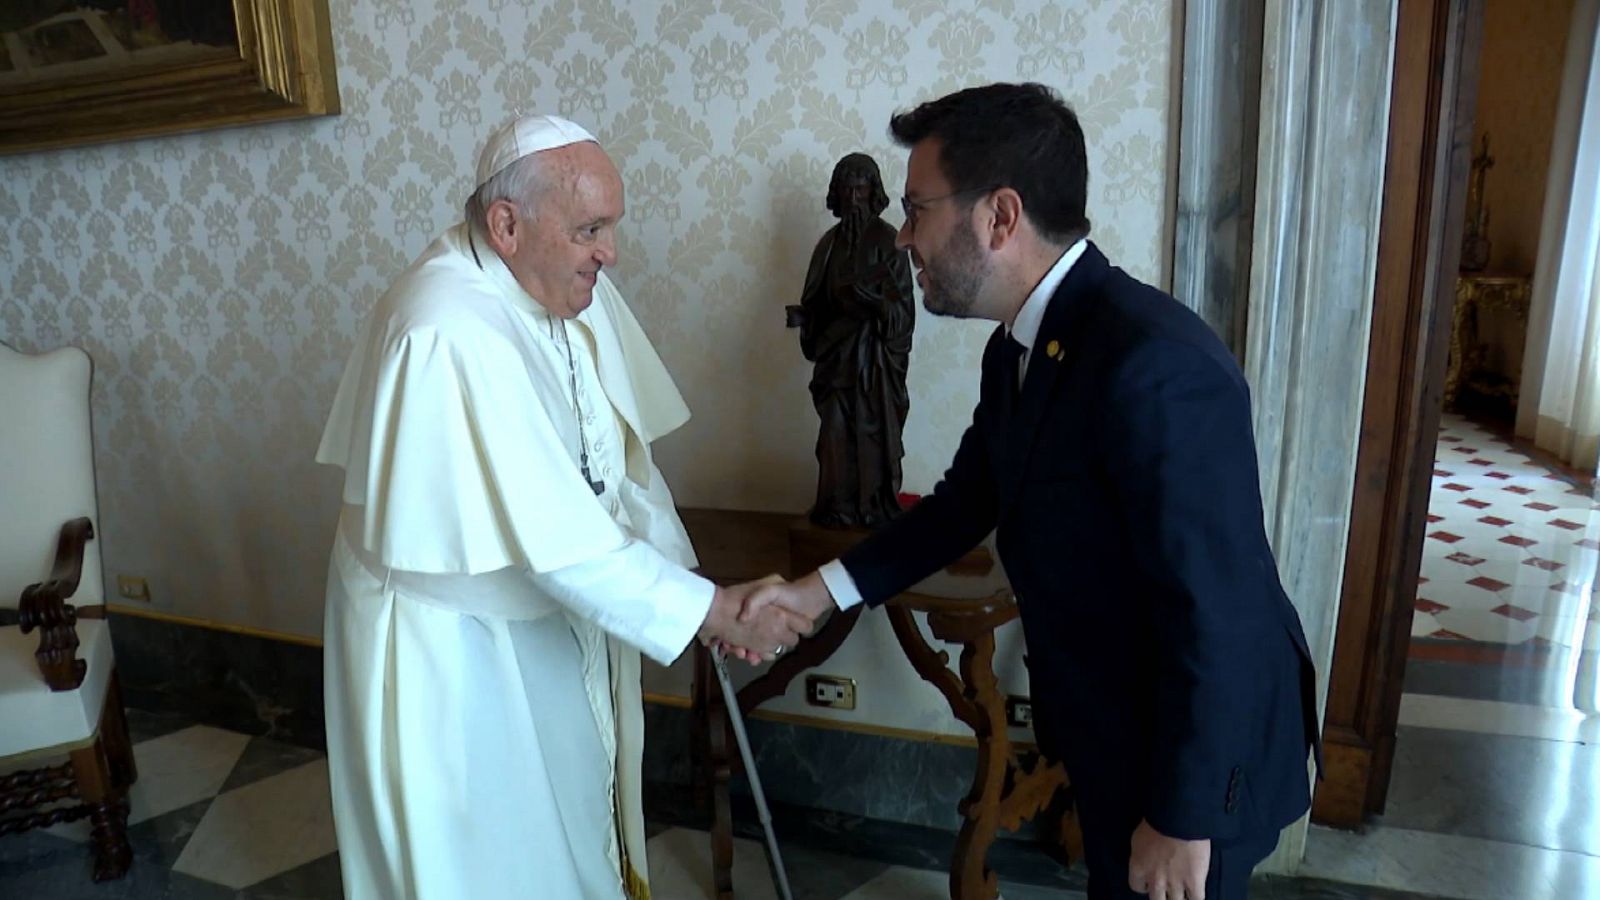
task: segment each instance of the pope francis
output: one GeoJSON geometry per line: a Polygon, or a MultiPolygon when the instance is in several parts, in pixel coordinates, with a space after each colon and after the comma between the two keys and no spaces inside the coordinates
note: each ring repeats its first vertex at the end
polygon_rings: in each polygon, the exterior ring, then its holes
{"type": "Polygon", "coordinates": [[[744,625],[737,618],[747,588],[721,589],[688,570],[697,563],[649,445],[686,422],[689,413],[659,358],[603,269],[615,260],[614,230],[624,211],[621,176],[594,138],[571,121],[532,115],[501,126],[485,143],[465,218],[426,249],[378,302],[344,372],[316,459],[344,469],[343,502],[328,578],[325,630],[326,715],[333,805],[346,894],[350,900],[649,897],[640,796],[642,729],[639,651],[668,664],[696,637],[779,654],[811,624],[783,611],[744,625]]]}

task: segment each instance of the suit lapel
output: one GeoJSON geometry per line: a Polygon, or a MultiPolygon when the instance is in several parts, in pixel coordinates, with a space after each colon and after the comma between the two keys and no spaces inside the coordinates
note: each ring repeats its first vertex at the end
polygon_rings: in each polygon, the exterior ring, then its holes
{"type": "Polygon", "coordinates": [[[1091,242],[1053,295],[1032,348],[1019,402],[1009,417],[1001,477],[1001,508],[1008,507],[1025,480],[1026,468],[1039,427],[1053,406],[1052,402],[1062,375],[1077,356],[1077,348],[1083,337],[1080,325],[1110,267],[1103,255],[1091,242]]]}

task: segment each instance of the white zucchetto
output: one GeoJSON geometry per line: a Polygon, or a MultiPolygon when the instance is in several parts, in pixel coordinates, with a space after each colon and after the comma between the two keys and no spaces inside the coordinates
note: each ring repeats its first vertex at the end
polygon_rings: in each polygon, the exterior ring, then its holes
{"type": "Polygon", "coordinates": [[[477,167],[476,184],[480,187],[501,170],[517,160],[531,154],[586,141],[599,143],[588,131],[570,120],[550,115],[529,115],[516,118],[497,128],[488,138],[480,154],[477,167]]]}

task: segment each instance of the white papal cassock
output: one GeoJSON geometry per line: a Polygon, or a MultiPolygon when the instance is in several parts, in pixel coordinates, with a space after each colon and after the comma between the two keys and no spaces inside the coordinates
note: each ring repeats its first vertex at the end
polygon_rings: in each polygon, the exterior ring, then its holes
{"type": "Polygon", "coordinates": [[[688,411],[655,352],[609,280],[601,274],[591,307],[572,321],[552,317],[522,289],[482,237],[460,224],[433,243],[380,300],[344,374],[317,459],[344,468],[343,508],[330,566],[325,627],[326,710],[333,803],[346,895],[351,900],[486,898],[607,898],[648,896],[639,787],[642,734],[638,649],[667,664],[692,641],[710,606],[714,586],[687,571],[695,557],[648,445],[687,420],[688,411]],[[605,484],[598,497],[580,472],[580,418],[594,476],[605,484]]]}

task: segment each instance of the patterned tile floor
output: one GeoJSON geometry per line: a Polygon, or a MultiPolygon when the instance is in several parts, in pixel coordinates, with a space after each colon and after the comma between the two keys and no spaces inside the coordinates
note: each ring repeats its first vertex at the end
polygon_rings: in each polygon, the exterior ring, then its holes
{"type": "Polygon", "coordinates": [[[1445,414],[1438,443],[1412,636],[1417,637],[1590,650],[1600,646],[1600,606],[1594,601],[1597,562],[1600,558],[1600,506],[1591,484],[1541,466],[1497,434],[1458,416],[1445,414]]]}
{"type": "Polygon", "coordinates": [[[1591,480],[1541,465],[1491,430],[1447,414],[1441,425],[1413,632],[1404,684],[1391,785],[1384,813],[1359,834],[1312,828],[1302,874],[1480,900],[1600,898],[1600,654],[1597,650],[1596,558],[1600,549],[1600,515],[1591,480]]]}
{"type": "MultiPolygon", "coordinates": [[[[0,897],[36,900],[338,900],[343,896],[328,800],[326,759],[320,752],[191,722],[177,716],[128,711],[141,776],[131,796],[130,833],[136,860],[125,880],[97,885],[90,881],[87,831],[82,823],[0,839],[0,897]]],[[[797,900],[931,900],[947,896],[946,874],[785,844],[784,851],[797,900]]],[[[709,896],[709,841],[705,832],[654,825],[650,830],[650,869],[654,895],[661,900],[695,900],[709,896]]],[[[1262,878],[1252,890],[1257,900],[1424,900],[1432,895],[1306,879],[1262,878]]],[[[766,900],[775,896],[758,842],[736,839],[734,878],[740,900],[766,900]]],[[[1006,900],[1084,900],[1079,891],[1001,882],[1006,900]]]]}

